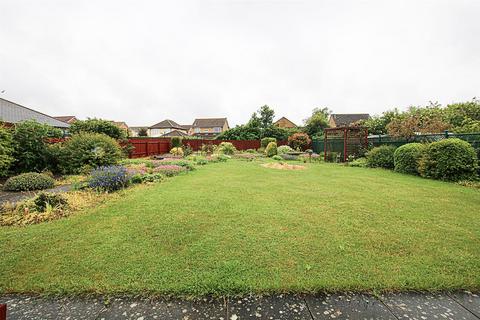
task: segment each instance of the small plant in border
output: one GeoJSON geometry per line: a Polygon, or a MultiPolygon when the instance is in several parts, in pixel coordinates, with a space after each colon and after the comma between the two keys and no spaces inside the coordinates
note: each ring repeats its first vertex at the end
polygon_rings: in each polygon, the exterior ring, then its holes
{"type": "Polygon", "coordinates": [[[92,170],[88,184],[90,188],[95,189],[101,191],[105,191],[109,192],[118,190],[123,188],[127,186],[129,181],[129,176],[126,168],[122,166],[103,166],[92,170]]]}

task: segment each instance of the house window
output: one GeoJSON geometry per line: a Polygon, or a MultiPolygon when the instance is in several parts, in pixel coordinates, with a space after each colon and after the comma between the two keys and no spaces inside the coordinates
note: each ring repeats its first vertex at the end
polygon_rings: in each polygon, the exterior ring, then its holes
{"type": "Polygon", "coordinates": [[[200,128],[195,128],[195,133],[199,133],[200,132],[200,128]]]}
{"type": "Polygon", "coordinates": [[[214,132],[221,132],[221,127],[214,127],[214,132]]]}

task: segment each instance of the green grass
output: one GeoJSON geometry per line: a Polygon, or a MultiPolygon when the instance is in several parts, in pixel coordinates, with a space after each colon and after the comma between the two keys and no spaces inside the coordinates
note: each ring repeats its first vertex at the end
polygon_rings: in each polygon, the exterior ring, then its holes
{"type": "Polygon", "coordinates": [[[0,292],[35,292],[51,294],[110,293],[191,295],[275,292],[302,292],[348,290],[409,290],[480,289],[480,191],[447,183],[414,177],[383,170],[345,167],[332,164],[313,164],[305,171],[287,171],[264,168],[257,163],[232,160],[226,163],[211,164],[189,174],[173,178],[164,183],[127,190],[122,197],[98,208],[57,221],[25,227],[0,228],[0,292]]]}

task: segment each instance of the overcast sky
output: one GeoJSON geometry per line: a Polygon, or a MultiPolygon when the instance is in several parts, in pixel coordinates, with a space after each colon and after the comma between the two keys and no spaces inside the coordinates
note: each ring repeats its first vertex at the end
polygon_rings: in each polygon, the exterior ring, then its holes
{"type": "Polygon", "coordinates": [[[98,117],[126,122],[130,125],[151,125],[166,118],[185,124],[192,123],[195,117],[227,117],[232,125],[246,122],[253,111],[266,103],[275,109],[277,117],[285,116],[298,124],[309,115],[314,107],[327,107],[337,113],[379,113],[393,107],[405,108],[411,105],[423,105],[432,100],[444,104],[455,101],[464,101],[480,95],[480,0],[427,1],[413,0],[343,1],[339,0],[285,1],[281,0],[165,1],[102,1],[0,0],[0,90],[6,90],[0,96],[51,115],[74,115],[79,118],[98,117]]]}

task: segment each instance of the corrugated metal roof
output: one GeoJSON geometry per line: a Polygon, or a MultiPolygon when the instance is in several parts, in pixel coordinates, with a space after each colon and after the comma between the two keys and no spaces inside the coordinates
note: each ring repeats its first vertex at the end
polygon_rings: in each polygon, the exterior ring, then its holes
{"type": "Polygon", "coordinates": [[[31,109],[10,101],[0,98],[0,120],[4,122],[13,123],[17,123],[28,120],[35,120],[40,123],[47,124],[54,127],[61,128],[68,128],[70,125],[67,123],[58,120],[52,117],[37,111],[31,109]]]}

